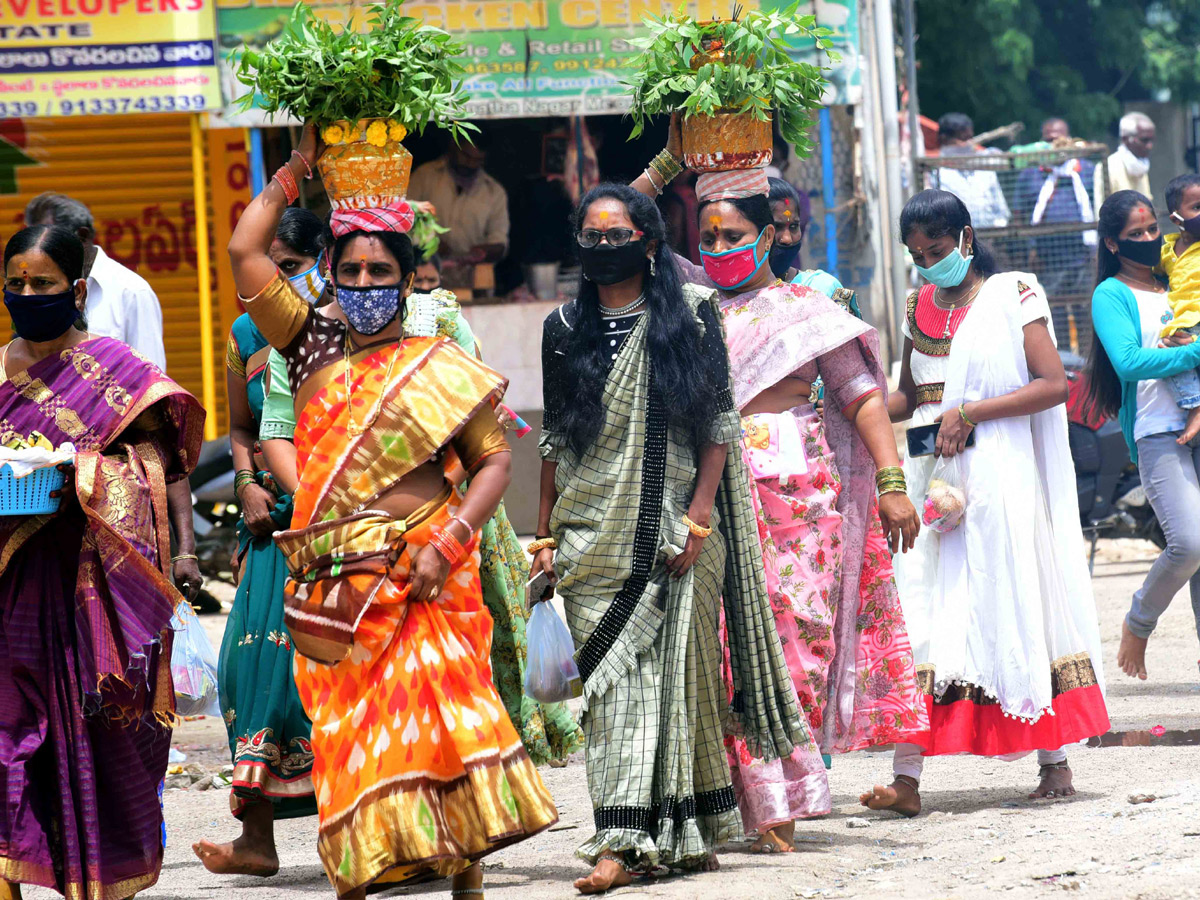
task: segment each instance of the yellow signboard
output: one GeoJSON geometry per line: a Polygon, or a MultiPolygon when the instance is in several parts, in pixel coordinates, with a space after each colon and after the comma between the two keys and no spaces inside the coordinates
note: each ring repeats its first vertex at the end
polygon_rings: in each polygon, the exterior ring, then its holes
{"type": "Polygon", "coordinates": [[[221,107],[215,38],[215,0],[0,0],[0,119],[133,113],[197,112],[221,107]]]}

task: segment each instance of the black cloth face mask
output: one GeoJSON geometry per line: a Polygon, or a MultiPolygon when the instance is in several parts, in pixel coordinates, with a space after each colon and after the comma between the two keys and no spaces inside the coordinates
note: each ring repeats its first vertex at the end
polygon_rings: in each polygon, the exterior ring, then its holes
{"type": "Polygon", "coordinates": [[[14,329],[21,338],[34,342],[47,342],[63,336],[81,316],[76,306],[76,295],[74,289],[52,294],[20,294],[4,289],[4,301],[12,320],[14,329]]]}
{"type": "Polygon", "coordinates": [[[1155,238],[1148,240],[1124,240],[1120,238],[1117,242],[1119,255],[1142,265],[1153,267],[1159,264],[1161,260],[1161,248],[1164,240],[1160,235],[1155,238]]]}
{"type": "Polygon", "coordinates": [[[620,283],[633,277],[643,270],[647,264],[646,247],[642,241],[632,241],[620,247],[613,247],[605,243],[592,248],[578,248],[583,274],[597,285],[608,285],[620,283]]]}
{"type": "Polygon", "coordinates": [[[789,245],[783,245],[777,242],[771,248],[769,256],[769,263],[772,273],[778,278],[782,278],[790,269],[794,267],[802,246],[800,242],[789,245]]]}

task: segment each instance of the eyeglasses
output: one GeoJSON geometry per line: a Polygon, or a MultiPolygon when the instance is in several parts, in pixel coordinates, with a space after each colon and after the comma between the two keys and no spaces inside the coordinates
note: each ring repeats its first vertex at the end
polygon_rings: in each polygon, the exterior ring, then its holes
{"type": "Polygon", "coordinates": [[[576,240],[580,247],[587,249],[596,247],[603,237],[609,245],[615,248],[623,247],[635,238],[639,239],[644,235],[642,231],[619,227],[603,231],[589,229],[581,231],[576,234],[576,240]]]}

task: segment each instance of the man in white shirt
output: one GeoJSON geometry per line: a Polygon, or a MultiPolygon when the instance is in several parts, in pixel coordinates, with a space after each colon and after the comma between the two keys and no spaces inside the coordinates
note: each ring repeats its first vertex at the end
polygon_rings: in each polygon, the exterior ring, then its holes
{"type": "MultiPolygon", "coordinates": [[[[1011,213],[994,169],[944,167],[937,169],[931,185],[959,196],[970,213],[972,222],[976,228],[999,228],[1009,225],[1011,213]]],[[[963,113],[946,113],[938,121],[940,156],[948,158],[981,155],[981,151],[973,145],[974,129],[972,120],[963,113]]]]}
{"type": "Polygon", "coordinates": [[[1154,145],[1156,134],[1155,124],[1145,113],[1131,112],[1122,117],[1119,124],[1120,145],[1115,153],[1107,158],[1108,184],[1107,196],[1120,190],[1135,190],[1150,198],[1149,159],[1154,145]]]}
{"type": "Polygon", "coordinates": [[[87,304],[85,312],[90,333],[123,341],[165,371],[166,366],[161,305],[156,295],[144,278],[107,255],[95,241],[96,234],[93,216],[86,205],[62,194],[47,192],[32,199],[25,209],[25,225],[50,225],[64,228],[78,235],[85,246],[86,253],[84,273],[87,281],[87,304]]]}
{"type": "Polygon", "coordinates": [[[442,236],[440,254],[445,258],[466,263],[498,262],[507,252],[509,229],[508,201],[504,188],[483,170],[485,155],[481,138],[475,137],[476,144],[451,144],[445,156],[418,167],[412,174],[408,192],[409,199],[428,202],[435,206],[437,222],[451,230],[442,236]]]}

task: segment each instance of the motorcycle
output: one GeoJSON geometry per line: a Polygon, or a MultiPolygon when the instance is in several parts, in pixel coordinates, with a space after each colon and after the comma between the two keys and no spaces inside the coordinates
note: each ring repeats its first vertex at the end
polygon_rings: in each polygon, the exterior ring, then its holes
{"type": "Polygon", "coordinates": [[[1100,537],[1148,539],[1161,549],[1166,548],[1166,539],[1140,480],[1138,469],[1130,457],[1120,424],[1088,408],[1085,359],[1066,350],[1060,352],[1068,380],[1069,390],[1067,405],[1069,445],[1076,472],[1077,492],[1083,533],[1090,540],[1089,571],[1093,570],[1097,543],[1100,537]]]}

